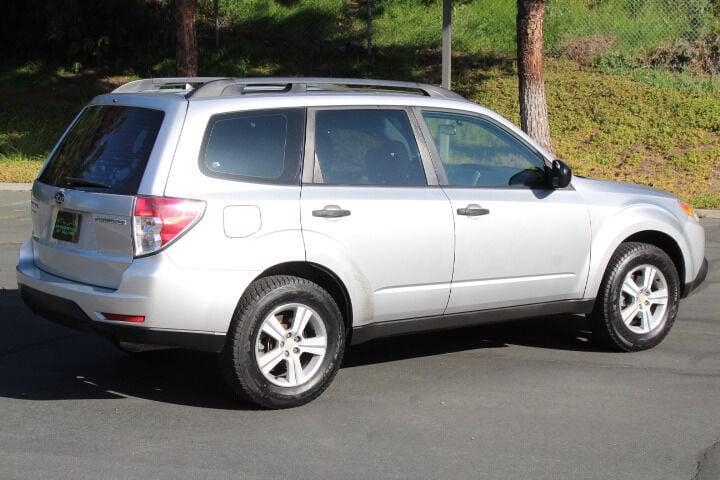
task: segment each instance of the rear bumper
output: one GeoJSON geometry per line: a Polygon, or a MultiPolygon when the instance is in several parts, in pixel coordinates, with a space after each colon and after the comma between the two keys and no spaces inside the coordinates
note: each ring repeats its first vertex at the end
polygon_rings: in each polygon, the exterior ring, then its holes
{"type": "Polygon", "coordinates": [[[78,330],[103,336],[115,341],[154,345],[172,346],[211,352],[221,352],[226,336],[208,333],[188,332],[146,328],[141,327],[97,322],[88,317],[78,304],[68,299],[49,294],[21,284],[19,287],[21,296],[25,304],[35,313],[55,323],[78,330]]]}
{"type": "Polygon", "coordinates": [[[700,286],[705,280],[707,276],[709,266],[707,258],[704,258],[699,271],[694,280],[685,284],[682,297],[684,298],[688,296],[700,286]]]}
{"type": "Polygon", "coordinates": [[[214,351],[221,347],[238,301],[245,288],[257,274],[253,272],[219,271],[179,268],[162,253],[134,261],[124,273],[118,289],[110,289],[76,282],[43,271],[34,264],[32,242],[26,242],[21,248],[16,273],[18,285],[28,306],[35,312],[52,321],[78,329],[104,335],[127,342],[175,346],[214,351]],[[142,315],[146,320],[142,323],[126,323],[106,319],[102,312],[127,315],[142,315]]]}

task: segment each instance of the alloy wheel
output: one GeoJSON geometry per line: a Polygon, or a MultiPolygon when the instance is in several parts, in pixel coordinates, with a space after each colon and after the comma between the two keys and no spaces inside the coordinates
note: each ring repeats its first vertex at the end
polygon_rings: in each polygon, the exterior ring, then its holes
{"type": "Polygon", "coordinates": [[[304,304],[292,303],[277,307],[264,319],[258,334],[255,347],[255,357],[259,368],[265,378],[274,385],[285,387],[297,387],[309,381],[319,370],[327,351],[327,335],[324,321],[316,311],[304,304]]]}
{"type": "Polygon", "coordinates": [[[632,269],[624,278],[619,300],[620,314],[623,321],[630,330],[637,334],[646,334],[661,326],[664,320],[668,302],[668,288],[666,279],[662,272],[653,265],[643,264],[632,269]]]}

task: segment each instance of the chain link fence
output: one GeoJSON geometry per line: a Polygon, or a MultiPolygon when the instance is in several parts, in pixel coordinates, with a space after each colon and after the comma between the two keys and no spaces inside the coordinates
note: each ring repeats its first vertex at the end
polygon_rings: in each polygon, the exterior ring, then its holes
{"type": "Polygon", "coordinates": [[[560,50],[574,39],[591,38],[607,47],[626,53],[648,52],[676,41],[694,42],[705,38],[717,29],[720,16],[720,0],[550,0],[548,4],[547,17],[547,34],[550,49],[560,50]]]}
{"type": "MultiPolygon", "coordinates": [[[[598,60],[630,65],[654,66],[713,74],[720,73],[720,0],[547,0],[545,31],[546,51],[549,55],[569,58],[583,63],[598,60]]],[[[353,55],[367,51],[368,40],[377,51],[399,49],[426,51],[440,48],[443,0],[219,0],[198,0],[199,35],[220,50],[246,44],[246,49],[257,49],[258,40],[274,29],[278,38],[298,40],[317,46],[345,45],[345,50],[353,55]],[[372,30],[368,29],[369,12],[372,12],[372,30]]],[[[456,53],[514,57],[516,53],[516,0],[453,0],[453,49],[456,53]]]]}

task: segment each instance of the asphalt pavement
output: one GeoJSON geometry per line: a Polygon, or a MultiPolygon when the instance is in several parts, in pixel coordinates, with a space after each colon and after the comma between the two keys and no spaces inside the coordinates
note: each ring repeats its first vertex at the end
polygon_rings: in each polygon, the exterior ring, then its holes
{"type": "Polygon", "coordinates": [[[652,351],[629,354],[602,352],[592,347],[584,318],[576,316],[557,316],[498,325],[380,340],[352,348],[333,384],[318,400],[298,409],[264,412],[234,398],[221,380],[213,356],[181,351],[158,352],[145,358],[135,358],[118,351],[104,339],[65,329],[33,315],[20,301],[14,274],[19,244],[30,235],[28,192],[0,192],[0,479],[227,478],[331,478],[354,479],[388,478],[607,479],[719,479],[720,471],[720,220],[703,220],[708,235],[707,256],[711,263],[707,282],[699,292],[681,303],[679,318],[667,339],[652,351]]]}

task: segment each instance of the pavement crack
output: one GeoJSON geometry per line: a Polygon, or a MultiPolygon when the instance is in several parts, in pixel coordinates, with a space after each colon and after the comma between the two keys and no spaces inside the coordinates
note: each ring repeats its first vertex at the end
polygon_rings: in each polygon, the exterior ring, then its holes
{"type": "Polygon", "coordinates": [[[698,480],[715,479],[720,478],[720,437],[718,440],[699,454],[695,473],[691,480],[698,480]]]}

